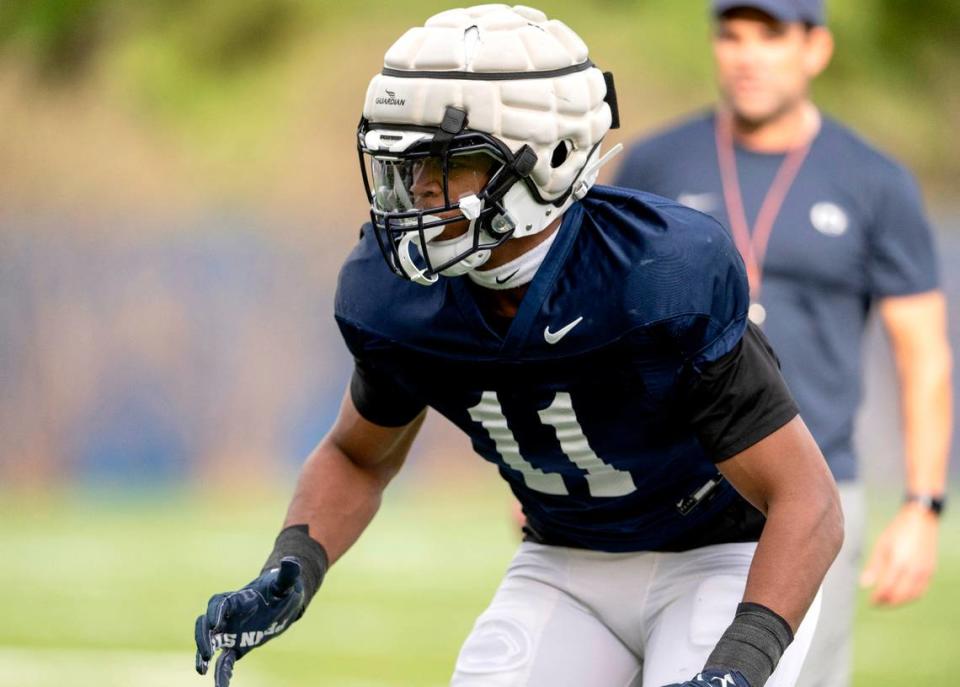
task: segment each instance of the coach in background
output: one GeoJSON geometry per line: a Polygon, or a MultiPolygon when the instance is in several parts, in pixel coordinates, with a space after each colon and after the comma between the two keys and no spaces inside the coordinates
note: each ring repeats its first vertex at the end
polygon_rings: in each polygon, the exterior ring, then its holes
{"type": "Polygon", "coordinates": [[[715,112],[704,113],[632,147],[614,183],[670,197],[713,216],[730,229],[747,266],[751,289],[750,319],[762,326],[780,356],[785,377],[840,486],[848,527],[845,547],[828,575],[820,624],[800,682],[801,687],[849,685],[852,624],[864,518],[863,494],[852,439],[855,414],[860,401],[862,336],[869,311],[878,309],[890,338],[899,376],[907,477],[904,506],[881,536],[860,578],[878,605],[897,605],[919,598],[926,590],[937,560],[938,517],[943,505],[952,416],[951,353],[946,335],[945,301],[939,285],[935,248],[916,183],[904,168],[819,111],[810,98],[810,83],[829,63],[834,47],[821,0],[713,1],[713,44],[721,101],[715,112]]]}

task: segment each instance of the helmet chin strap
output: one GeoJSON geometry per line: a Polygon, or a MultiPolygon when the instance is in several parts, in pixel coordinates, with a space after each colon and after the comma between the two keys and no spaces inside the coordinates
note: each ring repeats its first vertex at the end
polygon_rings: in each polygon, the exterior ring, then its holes
{"type": "Polygon", "coordinates": [[[416,246],[419,246],[419,238],[417,234],[413,232],[409,232],[402,237],[397,246],[397,250],[401,268],[410,280],[420,285],[428,286],[434,284],[439,279],[438,275],[427,275],[425,269],[422,269],[416,265],[411,254],[411,250],[417,250],[416,246]]]}
{"type": "MultiPolygon", "coordinates": [[[[462,213],[470,222],[467,231],[461,236],[445,242],[435,242],[430,244],[431,260],[438,251],[443,251],[447,254],[436,261],[442,263],[471,249],[474,244],[474,234],[477,230],[476,226],[484,207],[484,202],[475,194],[470,194],[459,199],[458,203],[462,213]]],[[[441,271],[440,274],[450,277],[463,275],[472,271],[485,264],[491,254],[489,250],[480,250],[470,255],[448,268],[441,271]]],[[[480,230],[480,241],[492,242],[494,239],[486,231],[480,230]]]]}
{"type": "MultiPolygon", "coordinates": [[[[428,286],[437,282],[438,274],[427,274],[427,270],[418,266],[414,259],[414,251],[422,257],[428,250],[431,264],[443,264],[469,250],[473,247],[479,208],[475,214],[472,207],[463,214],[471,220],[466,232],[458,237],[442,241],[433,240],[445,231],[443,226],[424,229],[423,233],[426,240],[426,246],[421,244],[419,232],[408,232],[401,239],[397,247],[401,267],[411,280],[420,285],[428,286]]],[[[438,273],[450,277],[463,275],[483,265],[490,257],[490,250],[481,250],[470,255],[438,273]]],[[[435,215],[424,215],[423,222],[437,221],[441,219],[435,215]]],[[[491,241],[495,240],[481,229],[481,241],[491,241]]]]}
{"type": "Polygon", "coordinates": [[[490,258],[490,250],[482,250],[471,255],[452,266],[439,272],[444,276],[453,277],[469,273],[481,266],[490,258]]]}

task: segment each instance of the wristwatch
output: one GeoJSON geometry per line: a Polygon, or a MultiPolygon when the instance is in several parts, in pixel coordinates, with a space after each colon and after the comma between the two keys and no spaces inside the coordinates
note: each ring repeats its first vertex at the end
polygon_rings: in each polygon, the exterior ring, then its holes
{"type": "Polygon", "coordinates": [[[908,493],[905,498],[905,502],[910,503],[916,503],[922,506],[937,516],[940,516],[945,507],[945,496],[936,496],[925,493],[908,493]]]}

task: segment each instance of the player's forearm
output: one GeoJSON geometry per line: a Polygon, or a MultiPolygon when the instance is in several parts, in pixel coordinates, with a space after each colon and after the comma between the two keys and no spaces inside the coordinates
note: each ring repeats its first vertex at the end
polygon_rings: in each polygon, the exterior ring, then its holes
{"type": "Polygon", "coordinates": [[[707,671],[734,671],[742,675],[748,684],[757,687],[764,685],[792,640],[816,595],[826,572],[839,550],[843,537],[842,513],[836,486],[815,444],[800,419],[796,419],[720,468],[741,492],[766,514],[767,522],[751,564],[744,597],[731,623],[712,651],[704,667],[707,671]]]}
{"type": "Polygon", "coordinates": [[[394,427],[379,426],[365,419],[358,411],[348,390],[344,396],[339,415],[332,429],[307,459],[302,469],[285,521],[285,526],[307,524],[310,536],[325,548],[329,564],[334,563],[350,548],[369,524],[379,507],[384,489],[401,468],[426,415],[426,410],[406,426],[394,427]]]}
{"type": "Polygon", "coordinates": [[[944,340],[931,345],[921,354],[898,352],[896,356],[900,379],[907,485],[911,493],[942,494],[945,489],[948,459],[952,430],[953,397],[951,384],[952,356],[948,343],[944,340]]]}
{"type": "Polygon", "coordinates": [[[720,470],[740,493],[767,516],[767,521],[750,569],[744,601],[759,604],[777,613],[794,629],[799,625],[814,598],[828,568],[839,551],[843,538],[843,516],[836,484],[820,451],[801,418],[797,416],[784,426],[736,456],[719,464],[720,470]]]}
{"type": "Polygon", "coordinates": [[[829,567],[839,551],[843,538],[843,516],[835,489],[805,494],[800,492],[771,500],[768,506],[766,524],[750,569],[744,601],[760,604],[778,613],[796,631],[812,602],[829,567]]]}
{"type": "Polygon", "coordinates": [[[372,520],[380,505],[383,491],[388,481],[379,471],[361,467],[355,463],[329,439],[325,439],[304,464],[285,519],[285,525],[308,524],[310,535],[324,546],[331,564],[341,557],[355,542],[372,520]]]}

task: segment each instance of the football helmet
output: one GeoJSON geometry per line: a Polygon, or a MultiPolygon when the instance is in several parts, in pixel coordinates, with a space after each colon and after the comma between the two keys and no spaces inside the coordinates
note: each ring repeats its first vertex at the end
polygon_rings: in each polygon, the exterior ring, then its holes
{"type": "Polygon", "coordinates": [[[594,185],[600,166],[618,150],[600,157],[600,145],[608,130],[619,125],[612,75],[603,73],[589,60],[587,46],[570,28],[536,10],[522,6],[486,5],[443,12],[405,33],[386,53],[384,69],[370,81],[358,130],[358,150],[365,189],[370,199],[372,227],[388,265],[399,275],[425,285],[437,282],[438,275],[457,276],[482,266],[491,250],[511,238],[534,235],[547,227],[594,185]]]}

